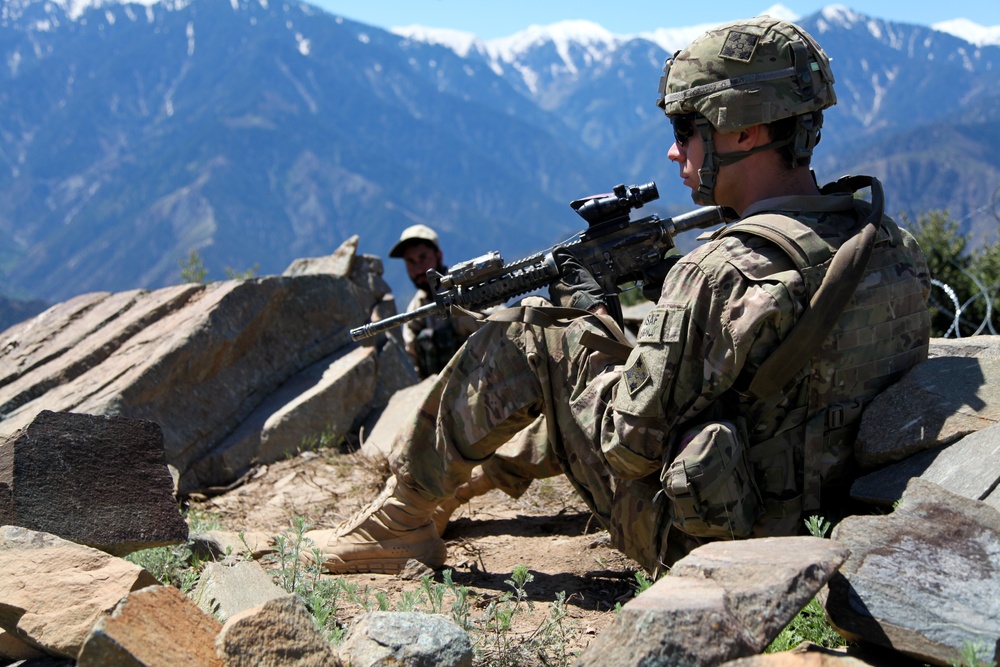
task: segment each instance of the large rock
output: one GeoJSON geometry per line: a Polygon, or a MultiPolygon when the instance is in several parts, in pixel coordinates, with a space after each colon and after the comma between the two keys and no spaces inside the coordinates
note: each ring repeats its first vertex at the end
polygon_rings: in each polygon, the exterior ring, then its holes
{"type": "Polygon", "coordinates": [[[199,581],[190,595],[199,609],[218,618],[223,622],[242,612],[259,606],[270,600],[287,596],[287,592],[275,584],[271,576],[264,571],[255,561],[240,561],[231,566],[218,563],[207,563],[199,576],[199,581]]]}
{"type": "Polygon", "coordinates": [[[117,555],[124,555],[140,549],[182,543],[188,538],[188,528],[173,496],[173,483],[164,459],[162,430],[156,423],[141,420],[43,411],[26,427],[0,442],[0,524],[14,525],[49,533],[117,555]]]}
{"type": "Polygon", "coordinates": [[[940,339],[932,341],[930,358],[912,369],[908,374],[877,397],[868,407],[863,416],[855,446],[856,458],[863,468],[873,468],[904,459],[916,453],[955,441],[966,435],[1000,423],[1000,336],[979,336],[969,343],[966,338],[956,342],[940,339]]]}
{"type": "Polygon", "coordinates": [[[391,398],[386,406],[380,413],[373,426],[362,444],[361,451],[367,457],[373,459],[388,459],[396,434],[405,423],[412,419],[433,385],[436,377],[429,377],[419,383],[397,391],[391,398]]]}
{"type": "Polygon", "coordinates": [[[183,285],[151,292],[136,290],[116,294],[98,293],[83,295],[56,306],[19,328],[4,333],[5,341],[0,344],[12,346],[1,355],[4,361],[0,375],[0,419],[4,419],[16,409],[55,388],[69,383],[104,361],[133,336],[169,313],[180,308],[204,288],[198,285],[183,285]]]}
{"type": "Polygon", "coordinates": [[[983,503],[955,495],[930,482],[915,478],[910,483],[898,507],[890,516],[850,516],[835,527],[832,538],[848,546],[852,554],[839,573],[830,580],[824,601],[830,621],[848,640],[862,640],[889,647],[923,661],[944,665],[959,658],[961,649],[967,644],[983,646],[988,652],[987,660],[995,660],[1000,629],[1000,512],[983,503]]]}
{"type": "Polygon", "coordinates": [[[410,667],[471,667],[473,655],[472,645],[468,635],[451,620],[441,615],[412,612],[374,612],[358,617],[340,648],[340,658],[353,667],[379,667],[391,665],[406,665],[410,667]]]}
{"type": "Polygon", "coordinates": [[[917,477],[936,484],[953,493],[975,500],[981,500],[1000,510],[1000,493],[996,490],[1000,477],[1000,426],[993,426],[966,436],[953,444],[924,451],[858,479],[851,487],[851,494],[854,498],[875,504],[890,505],[900,499],[910,479],[917,477]]]}
{"type": "Polygon", "coordinates": [[[192,467],[198,479],[234,479],[254,463],[269,463],[284,458],[286,454],[298,452],[310,439],[317,440],[322,434],[336,442],[350,431],[355,422],[367,413],[375,393],[377,354],[373,348],[351,346],[304,369],[271,394],[230,434],[192,467]]]}
{"type": "Polygon", "coordinates": [[[809,537],[785,537],[711,543],[696,549],[675,564],[670,573],[623,607],[611,626],[604,630],[579,659],[578,665],[585,667],[642,665],[672,667],[717,665],[726,661],[760,653],[817,593],[848,555],[846,549],[836,542],[809,537]]]}
{"type": "Polygon", "coordinates": [[[77,661],[77,667],[170,667],[178,665],[189,667],[222,667],[223,661],[216,653],[214,643],[221,626],[220,622],[198,610],[192,602],[175,588],[166,586],[155,586],[128,594],[109,616],[102,617],[95,625],[82,646],[77,661]]]}
{"type": "MultiPolygon", "coordinates": [[[[271,277],[245,281],[226,281],[195,288],[185,286],[130,296],[135,302],[113,321],[122,323],[121,332],[102,361],[76,376],[64,375],[55,366],[75,347],[102,340],[110,316],[97,317],[82,331],[67,323],[60,330],[69,342],[57,344],[28,326],[10,344],[13,350],[34,350],[31,362],[26,358],[17,364],[25,370],[17,381],[35,387],[53,385],[31,400],[12,399],[4,403],[20,405],[3,415],[0,432],[9,433],[28,424],[41,409],[124,416],[158,422],[163,427],[167,461],[180,471],[182,490],[230,480],[203,480],[191,475],[191,466],[241,423],[271,393],[299,371],[350,343],[348,329],[367,318],[369,308],[356,302],[356,290],[348,279],[321,274],[292,277],[271,277]],[[129,313],[149,312],[162,316],[141,318],[124,327],[129,313]]],[[[58,309],[44,314],[50,321],[58,309]]]]}
{"type": "Polygon", "coordinates": [[[297,597],[291,595],[268,601],[259,606],[235,615],[226,622],[216,641],[216,648],[219,655],[223,657],[226,667],[257,667],[264,665],[271,667],[340,667],[341,663],[332,647],[318,631],[306,607],[297,597]]]}
{"type": "Polygon", "coordinates": [[[13,526],[2,526],[0,530],[0,627],[24,643],[43,652],[62,657],[75,658],[93,626],[104,615],[111,612],[122,598],[130,592],[160,583],[143,568],[95,549],[74,543],[51,535],[13,526]]]}

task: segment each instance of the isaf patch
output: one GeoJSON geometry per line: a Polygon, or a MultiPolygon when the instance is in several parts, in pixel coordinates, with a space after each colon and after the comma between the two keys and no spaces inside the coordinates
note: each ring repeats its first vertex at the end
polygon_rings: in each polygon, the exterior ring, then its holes
{"type": "Polygon", "coordinates": [[[650,374],[644,361],[641,354],[636,354],[634,360],[623,372],[623,380],[625,381],[627,390],[630,396],[634,396],[644,385],[650,381],[650,374]]]}
{"type": "Polygon", "coordinates": [[[759,36],[748,33],[732,30],[728,34],[719,55],[723,58],[742,62],[749,63],[760,40],[759,36]]]}
{"type": "Polygon", "coordinates": [[[660,309],[654,309],[649,312],[645,318],[637,334],[636,339],[637,343],[650,342],[659,342],[665,318],[665,312],[660,309]]]}

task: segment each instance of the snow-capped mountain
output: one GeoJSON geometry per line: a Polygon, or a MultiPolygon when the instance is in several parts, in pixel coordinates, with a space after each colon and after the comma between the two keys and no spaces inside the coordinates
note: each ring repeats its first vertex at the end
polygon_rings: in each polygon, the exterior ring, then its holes
{"type": "MultiPolygon", "coordinates": [[[[383,255],[403,227],[419,221],[440,231],[450,263],[496,249],[510,260],[566,237],[582,223],[566,205],[571,199],[620,184],[657,180],[662,198],[652,210],[675,213],[693,206],[665,158],[670,130],[654,102],[663,59],[706,28],[660,29],[633,35],[614,35],[594,24],[576,21],[531,28],[500,41],[415,27],[390,32],[338,17],[296,0],[142,0],[0,0],[0,263],[0,295],[57,300],[85,291],[156,287],[179,281],[179,262],[196,248],[215,279],[258,263],[262,273],[279,273],[296,257],[328,253],[352,234],[361,234],[361,251],[383,255]]],[[[974,42],[934,28],[882,21],[838,5],[799,20],[832,56],[840,103],[830,111],[814,165],[822,180],[850,171],[871,173],[884,178],[891,212],[946,208],[974,232],[996,227],[985,206],[1000,184],[1000,48],[980,37],[974,42]]],[[[409,286],[400,262],[387,261],[387,278],[403,299],[409,286]]]]}

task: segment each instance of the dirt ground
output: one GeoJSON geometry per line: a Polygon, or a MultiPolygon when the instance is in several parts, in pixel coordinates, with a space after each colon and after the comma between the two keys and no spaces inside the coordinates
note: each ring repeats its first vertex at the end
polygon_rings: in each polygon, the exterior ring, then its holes
{"type": "MultiPolygon", "coordinates": [[[[558,664],[581,652],[614,617],[615,603],[625,603],[635,595],[637,565],[610,546],[607,532],[599,528],[564,476],[536,481],[517,501],[496,490],[474,499],[455,513],[444,536],[448,549],[448,568],[456,585],[470,587],[471,618],[475,628],[470,634],[480,650],[480,664],[558,664]],[[565,648],[548,648],[546,654],[486,661],[483,656],[496,655],[504,641],[525,645],[540,633],[560,593],[565,594],[565,616],[558,628],[547,631],[562,638],[565,648]],[[524,586],[531,609],[522,603],[508,634],[485,631],[491,603],[504,604],[501,596],[514,590],[507,582],[518,565],[526,566],[534,579],[524,586]]],[[[191,509],[219,519],[223,530],[274,535],[289,531],[293,518],[304,517],[312,528],[333,528],[376,496],[388,471],[359,454],[321,450],[258,468],[245,483],[220,495],[190,498],[191,509]]],[[[421,589],[421,581],[385,575],[348,575],[343,578],[374,595],[381,593],[395,611],[403,597],[421,589]]],[[[363,609],[358,604],[338,605],[337,622],[346,628],[363,609]]],[[[450,609],[451,597],[444,598],[444,610],[450,609]]],[[[435,581],[442,582],[442,572],[436,572],[435,581]]]]}

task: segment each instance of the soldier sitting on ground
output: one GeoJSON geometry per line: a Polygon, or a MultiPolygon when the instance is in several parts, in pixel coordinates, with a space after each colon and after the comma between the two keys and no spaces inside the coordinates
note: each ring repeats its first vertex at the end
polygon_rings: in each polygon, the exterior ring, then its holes
{"type": "Polygon", "coordinates": [[[883,214],[882,187],[872,178],[852,177],[819,188],[809,165],[826,109],[836,102],[829,59],[814,39],[796,24],[760,16],[712,29],[667,60],[657,102],[673,125],[674,137],[667,154],[698,204],[728,206],[741,219],[681,259],[664,278],[658,302],[639,329],[636,346],[624,361],[583,345],[583,334],[609,335],[615,325],[601,315],[603,294],[592,277],[570,254],[560,257],[561,281],[552,292],[558,306],[570,295],[590,312],[562,327],[543,328],[522,322],[488,322],[473,335],[439,375],[416,420],[402,431],[391,464],[394,473],[378,499],[338,529],[312,533],[328,572],[397,572],[411,557],[437,569],[448,554],[430,519],[435,511],[512,435],[544,414],[550,426],[549,447],[616,547],[655,574],[704,541],[799,533],[809,513],[837,513],[852,472],[853,443],[863,409],[878,394],[926,356],[929,338],[928,277],[923,257],[913,238],[883,214]],[[862,185],[872,189],[871,204],[853,195],[862,185]]]}

